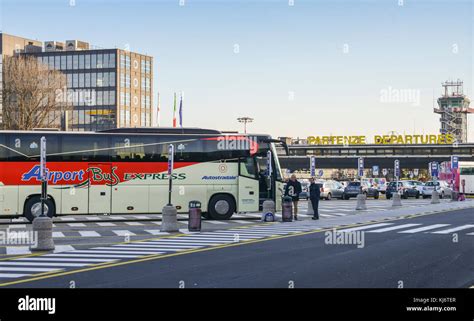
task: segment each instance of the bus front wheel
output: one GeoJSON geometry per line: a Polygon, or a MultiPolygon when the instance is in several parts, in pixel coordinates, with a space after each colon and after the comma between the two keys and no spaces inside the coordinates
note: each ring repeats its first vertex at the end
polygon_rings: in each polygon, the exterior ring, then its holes
{"type": "Polygon", "coordinates": [[[220,194],[212,197],[209,203],[208,209],[209,215],[212,219],[219,220],[227,220],[231,218],[235,211],[236,207],[234,199],[230,195],[220,194]]]}
{"type": "MultiPolygon", "coordinates": [[[[31,222],[37,217],[40,216],[41,212],[41,200],[39,196],[34,196],[30,198],[30,199],[26,201],[25,206],[24,216],[31,222]]],[[[52,199],[48,198],[45,202],[44,211],[45,215],[51,218],[54,216],[55,212],[55,205],[52,199]]]]}

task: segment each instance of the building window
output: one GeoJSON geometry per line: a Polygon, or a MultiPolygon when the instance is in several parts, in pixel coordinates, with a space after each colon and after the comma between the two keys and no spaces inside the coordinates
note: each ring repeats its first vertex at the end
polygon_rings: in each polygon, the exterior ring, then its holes
{"type": "Polygon", "coordinates": [[[70,70],[74,68],[72,68],[73,60],[73,56],[71,55],[67,55],[67,69],[70,70]]]}
{"type": "Polygon", "coordinates": [[[97,57],[97,68],[103,68],[103,56],[102,54],[98,54],[97,57]]]}
{"type": "Polygon", "coordinates": [[[97,73],[91,73],[91,86],[93,87],[97,87],[97,73]]]}
{"type": "Polygon", "coordinates": [[[109,53],[109,68],[115,68],[116,66],[116,57],[115,53],[111,53],[110,55],[109,53]]]}
{"type": "Polygon", "coordinates": [[[84,56],[85,55],[81,54],[79,56],[79,69],[84,69],[84,56]]]}
{"type": "Polygon", "coordinates": [[[115,82],[116,73],[114,72],[110,72],[109,75],[109,86],[114,87],[116,86],[116,80],[115,82]]]}
{"type": "Polygon", "coordinates": [[[67,87],[70,88],[73,86],[73,75],[71,74],[67,74],[67,87]]]}
{"type": "Polygon", "coordinates": [[[90,84],[91,79],[91,75],[90,73],[86,73],[85,76],[85,87],[91,87],[91,82],[90,84]]]}
{"type": "Polygon", "coordinates": [[[103,85],[103,75],[102,73],[98,73],[97,76],[97,87],[102,87],[103,85]]]}
{"type": "Polygon", "coordinates": [[[78,86],[78,75],[79,74],[75,73],[73,75],[73,88],[77,88],[78,86]]]}
{"type": "Polygon", "coordinates": [[[130,76],[131,75],[127,74],[125,76],[125,86],[126,88],[130,88],[130,76]]]}
{"type": "Polygon", "coordinates": [[[84,86],[84,73],[80,73],[79,76],[79,87],[83,88],[84,86]]]}
{"type": "Polygon", "coordinates": [[[78,69],[79,62],[78,55],[73,55],[73,69],[76,69],[74,70],[78,69]]]}
{"type": "Polygon", "coordinates": [[[116,101],[115,102],[116,92],[114,91],[109,91],[109,104],[111,105],[115,105],[116,101]]]}
{"type": "Polygon", "coordinates": [[[91,63],[90,59],[91,59],[90,55],[85,55],[85,69],[90,69],[91,65],[91,63]]]}
{"type": "Polygon", "coordinates": [[[97,55],[95,54],[91,54],[91,67],[92,69],[96,69],[97,67],[97,55]]]}
{"type": "Polygon", "coordinates": [[[67,67],[66,60],[67,57],[65,55],[61,55],[61,70],[66,70],[67,67]]]}

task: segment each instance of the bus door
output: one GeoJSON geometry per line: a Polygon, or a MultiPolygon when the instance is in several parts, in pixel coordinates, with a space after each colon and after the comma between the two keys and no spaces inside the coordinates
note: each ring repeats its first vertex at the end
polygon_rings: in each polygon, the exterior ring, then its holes
{"type": "Polygon", "coordinates": [[[259,156],[255,158],[256,160],[257,170],[259,182],[259,203],[262,208],[264,201],[268,199],[275,200],[275,176],[273,172],[271,181],[267,176],[267,157],[259,156]]]}
{"type": "Polygon", "coordinates": [[[112,175],[112,165],[109,163],[88,163],[89,197],[88,209],[89,214],[111,214],[112,192],[112,184],[113,180],[112,175]]]}
{"type": "Polygon", "coordinates": [[[259,210],[259,182],[255,159],[254,157],[248,157],[240,159],[239,164],[238,191],[238,204],[237,212],[254,212],[259,210]]]}

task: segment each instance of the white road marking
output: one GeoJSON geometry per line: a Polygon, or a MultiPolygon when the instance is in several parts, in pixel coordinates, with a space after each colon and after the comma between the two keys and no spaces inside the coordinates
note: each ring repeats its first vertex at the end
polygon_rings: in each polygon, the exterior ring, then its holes
{"type": "Polygon", "coordinates": [[[101,235],[95,231],[78,231],[81,236],[84,237],[100,237],[101,235]]]}
{"type": "Polygon", "coordinates": [[[103,248],[108,250],[80,250],[76,252],[81,253],[89,253],[94,254],[94,253],[113,254],[163,254],[163,252],[158,252],[152,253],[141,251],[123,251],[119,249],[113,250],[109,250],[112,248],[106,247],[103,248]]]}
{"type": "Polygon", "coordinates": [[[433,225],[425,226],[423,227],[412,229],[407,230],[398,232],[399,233],[416,233],[425,231],[439,228],[451,225],[449,224],[435,224],[433,225]]]}
{"type": "Polygon", "coordinates": [[[116,226],[116,224],[115,223],[107,222],[97,222],[96,224],[99,226],[108,227],[112,226],[116,226]]]}
{"type": "Polygon", "coordinates": [[[57,253],[63,252],[70,251],[74,250],[74,247],[70,245],[56,245],[54,251],[52,252],[57,253]]]}
{"type": "Polygon", "coordinates": [[[169,235],[169,233],[167,232],[162,232],[159,230],[143,230],[146,232],[153,235],[169,235]]]}
{"type": "Polygon", "coordinates": [[[110,259],[90,258],[65,258],[45,257],[30,257],[28,258],[20,258],[15,260],[18,261],[34,261],[32,262],[41,261],[45,261],[50,262],[48,261],[55,262],[89,262],[93,263],[98,262],[106,262],[117,261],[114,259],[110,259]]]}
{"type": "Polygon", "coordinates": [[[21,246],[17,247],[9,246],[7,247],[6,248],[6,254],[9,255],[17,255],[26,254],[30,254],[31,252],[28,246],[21,246]]]}
{"type": "Polygon", "coordinates": [[[449,229],[440,231],[432,232],[430,233],[435,234],[448,234],[454,232],[460,231],[462,230],[474,228],[474,225],[470,224],[466,224],[468,225],[464,225],[449,229]]]}
{"type": "Polygon", "coordinates": [[[57,254],[47,254],[43,256],[48,257],[84,257],[89,258],[87,257],[94,258],[135,258],[139,256],[140,255],[121,255],[95,254],[91,254],[71,253],[59,253],[57,254]]]}
{"type": "Polygon", "coordinates": [[[204,222],[217,225],[227,224],[229,223],[219,221],[211,220],[205,220],[204,222]]]}
{"type": "Polygon", "coordinates": [[[248,224],[252,223],[251,221],[239,220],[233,220],[231,221],[236,223],[243,224],[248,224]]]}
{"type": "Polygon", "coordinates": [[[86,263],[59,263],[53,262],[49,263],[45,262],[22,262],[12,261],[9,261],[5,262],[0,262],[0,266],[17,266],[15,265],[22,266],[43,266],[72,267],[80,267],[85,266],[90,264],[86,263]]]}
{"type": "Polygon", "coordinates": [[[66,236],[61,232],[52,232],[52,237],[55,238],[62,238],[66,236]]]}
{"type": "Polygon", "coordinates": [[[395,223],[378,223],[380,224],[375,224],[362,226],[350,228],[341,228],[337,230],[339,231],[346,232],[350,232],[355,231],[368,229],[376,227],[380,227],[385,226],[392,225],[395,223]]]}
{"type": "Polygon", "coordinates": [[[422,224],[418,224],[412,223],[414,224],[405,224],[388,227],[374,230],[367,231],[367,232],[372,233],[380,233],[395,230],[412,227],[421,225],[422,224]]]}
{"type": "Polygon", "coordinates": [[[87,226],[83,223],[67,223],[68,226],[73,227],[84,227],[87,226]]]}
{"type": "Polygon", "coordinates": [[[112,230],[113,233],[119,236],[132,236],[137,234],[131,232],[127,230],[112,230]]]}
{"type": "Polygon", "coordinates": [[[14,271],[25,272],[39,272],[58,271],[63,269],[51,268],[25,267],[0,267],[0,271],[5,271],[3,272],[11,271],[16,272],[14,271]]]}
{"type": "Polygon", "coordinates": [[[125,222],[125,224],[132,226],[142,226],[143,224],[139,222],[125,222]]]}
{"type": "Polygon", "coordinates": [[[0,273],[0,278],[17,278],[27,276],[31,275],[29,274],[23,274],[7,273],[0,273]]]}
{"type": "Polygon", "coordinates": [[[154,245],[148,244],[142,244],[141,242],[139,243],[129,244],[125,244],[115,245],[112,247],[121,247],[140,248],[150,248],[150,249],[162,247],[164,246],[172,248],[188,248],[201,247],[204,245],[182,245],[162,244],[152,244],[154,245]]]}

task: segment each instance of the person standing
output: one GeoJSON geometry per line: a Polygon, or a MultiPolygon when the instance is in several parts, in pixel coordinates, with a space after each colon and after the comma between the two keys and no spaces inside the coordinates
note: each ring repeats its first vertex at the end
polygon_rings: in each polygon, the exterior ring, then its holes
{"type": "Polygon", "coordinates": [[[320,192],[321,185],[315,183],[315,179],[312,177],[309,179],[310,183],[309,191],[310,193],[310,201],[313,208],[313,212],[314,212],[312,219],[314,220],[318,220],[319,218],[318,208],[319,204],[320,196],[321,190],[320,192]]]}
{"type": "Polygon", "coordinates": [[[298,207],[299,195],[302,191],[301,183],[297,180],[295,175],[293,173],[290,178],[286,185],[284,195],[292,198],[294,215],[294,220],[298,220],[297,216],[298,212],[298,207]]]}

